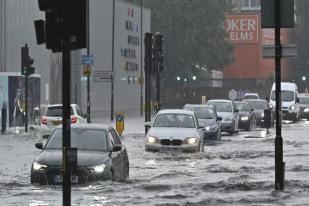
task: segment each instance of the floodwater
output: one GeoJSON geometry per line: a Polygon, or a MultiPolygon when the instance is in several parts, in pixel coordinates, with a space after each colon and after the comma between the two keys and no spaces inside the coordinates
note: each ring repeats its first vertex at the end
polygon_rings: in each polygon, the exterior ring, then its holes
{"type": "MultiPolygon", "coordinates": [[[[271,135],[266,137],[254,138],[255,134],[260,134],[261,130],[252,133],[242,132],[237,135],[224,135],[221,142],[213,142],[206,145],[204,153],[189,154],[171,153],[149,153],[144,151],[144,135],[131,133],[125,135],[123,142],[129,152],[130,166],[130,179],[124,182],[117,182],[105,181],[92,183],[85,185],[72,186],[72,205],[90,205],[94,206],[105,205],[166,205],[170,206],[183,205],[265,205],[309,205],[309,122],[303,121],[294,124],[284,124],[283,128],[284,148],[284,160],[286,164],[286,179],[284,191],[274,191],[274,127],[271,135]]],[[[9,134],[0,136],[0,199],[0,205],[26,205],[31,206],[46,205],[62,205],[62,186],[39,186],[30,184],[30,168],[34,157],[39,151],[34,147],[34,143],[42,140],[34,130],[29,134],[9,134]]]]}

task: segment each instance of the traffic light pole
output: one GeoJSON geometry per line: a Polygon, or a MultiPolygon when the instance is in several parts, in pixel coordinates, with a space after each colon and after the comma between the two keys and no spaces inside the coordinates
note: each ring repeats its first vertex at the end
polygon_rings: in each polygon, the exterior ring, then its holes
{"type": "MultiPolygon", "coordinates": [[[[90,30],[89,26],[90,20],[90,10],[89,1],[91,0],[86,0],[86,39],[87,51],[87,55],[90,55],[90,30]]],[[[87,123],[91,123],[90,114],[90,105],[90,75],[87,75],[87,123]]]]}
{"type": "Polygon", "coordinates": [[[25,77],[25,133],[29,132],[28,131],[28,74],[26,74],[25,77]]]}
{"type": "Polygon", "coordinates": [[[280,0],[275,0],[275,68],[276,96],[276,126],[275,149],[275,189],[278,190],[283,190],[284,188],[284,176],[285,164],[283,161],[283,142],[281,130],[282,119],[281,118],[281,62],[281,52],[282,50],[280,38],[280,29],[281,25],[280,12],[280,0]]]}
{"type": "MultiPolygon", "coordinates": [[[[145,66],[144,64],[145,70],[145,122],[150,122],[151,120],[151,109],[150,111],[151,105],[150,101],[151,95],[151,73],[153,69],[152,55],[152,42],[153,42],[151,33],[145,33],[145,37],[144,41],[145,45],[145,66]]],[[[145,131],[146,134],[148,130],[148,129],[146,126],[145,131]]]]}
{"type": "Polygon", "coordinates": [[[71,61],[69,36],[68,32],[67,32],[71,22],[67,22],[68,16],[64,8],[62,12],[63,16],[63,24],[62,32],[63,32],[62,36],[63,40],[62,57],[62,67],[63,65],[62,74],[62,90],[63,90],[62,94],[63,110],[62,109],[63,115],[62,127],[63,137],[62,136],[63,161],[63,206],[71,206],[71,172],[70,163],[68,160],[68,156],[67,151],[71,146],[71,128],[70,105],[70,101],[71,93],[70,95],[71,79],[71,67],[70,63],[71,61]]]}

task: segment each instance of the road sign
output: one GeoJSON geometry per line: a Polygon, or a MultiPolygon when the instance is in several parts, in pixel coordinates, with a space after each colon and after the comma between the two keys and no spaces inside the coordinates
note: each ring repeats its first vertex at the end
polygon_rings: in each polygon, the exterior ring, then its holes
{"type": "MultiPolygon", "coordinates": [[[[282,45],[282,52],[281,56],[282,58],[287,57],[295,57],[297,56],[297,52],[296,45],[282,45]]],[[[263,58],[274,58],[275,56],[275,46],[271,45],[265,45],[267,46],[263,46],[263,48],[262,52],[263,58]]]]}
{"type": "Polygon", "coordinates": [[[109,82],[113,80],[114,78],[114,72],[112,71],[105,71],[101,70],[103,71],[94,71],[93,74],[94,82],[109,82]]]}
{"type": "Polygon", "coordinates": [[[83,75],[86,76],[90,76],[91,74],[91,66],[89,65],[85,65],[83,68],[83,75]]]}
{"type": "Polygon", "coordinates": [[[120,136],[124,130],[124,112],[116,112],[116,129],[119,134],[120,136]]]}
{"type": "Polygon", "coordinates": [[[228,93],[228,95],[229,99],[234,100],[237,98],[237,91],[233,89],[231,89],[228,93]]]}
{"type": "Polygon", "coordinates": [[[93,55],[82,55],[82,65],[93,65],[94,61],[93,55]]]}
{"type": "MultiPolygon", "coordinates": [[[[261,0],[261,27],[264,28],[275,28],[275,0],[261,0]]],[[[294,27],[294,0],[280,0],[280,28],[289,28],[294,27]]]]}

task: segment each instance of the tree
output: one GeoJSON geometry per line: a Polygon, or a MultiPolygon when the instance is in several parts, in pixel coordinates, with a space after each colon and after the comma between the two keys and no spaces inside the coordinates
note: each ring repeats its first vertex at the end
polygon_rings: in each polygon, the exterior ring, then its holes
{"type": "MultiPolygon", "coordinates": [[[[222,0],[143,0],[143,5],[151,9],[151,18],[152,32],[160,32],[164,37],[164,49],[166,69],[163,76],[168,79],[168,83],[172,83],[176,81],[176,76],[180,75],[187,76],[198,75],[198,71],[194,70],[195,65],[203,66],[212,69],[222,70],[224,66],[233,62],[233,47],[226,39],[227,36],[224,27],[225,14],[232,8],[230,1],[222,0]]],[[[125,0],[128,2],[139,4],[141,0],[125,0]]]]}

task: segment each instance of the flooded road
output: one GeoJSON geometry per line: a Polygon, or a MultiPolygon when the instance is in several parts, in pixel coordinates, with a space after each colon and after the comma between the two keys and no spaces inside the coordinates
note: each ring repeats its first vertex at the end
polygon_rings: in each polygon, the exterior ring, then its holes
{"type": "MultiPolygon", "coordinates": [[[[105,181],[72,187],[72,205],[204,205],[309,205],[309,122],[302,121],[295,124],[283,124],[284,160],[286,164],[286,189],[282,192],[274,191],[274,146],[275,128],[270,136],[259,138],[252,138],[261,131],[249,132],[241,132],[237,135],[224,135],[221,142],[213,142],[206,145],[204,153],[190,154],[181,154],[149,153],[144,151],[144,137],[143,133],[135,134],[126,134],[122,141],[129,153],[130,165],[130,179],[124,182],[117,182],[105,181]]],[[[31,206],[46,205],[62,205],[62,186],[34,186],[30,184],[30,170],[32,161],[39,150],[35,149],[34,143],[42,140],[35,132],[31,134],[23,135],[10,134],[0,136],[0,199],[0,205],[27,205],[31,206]]]]}

